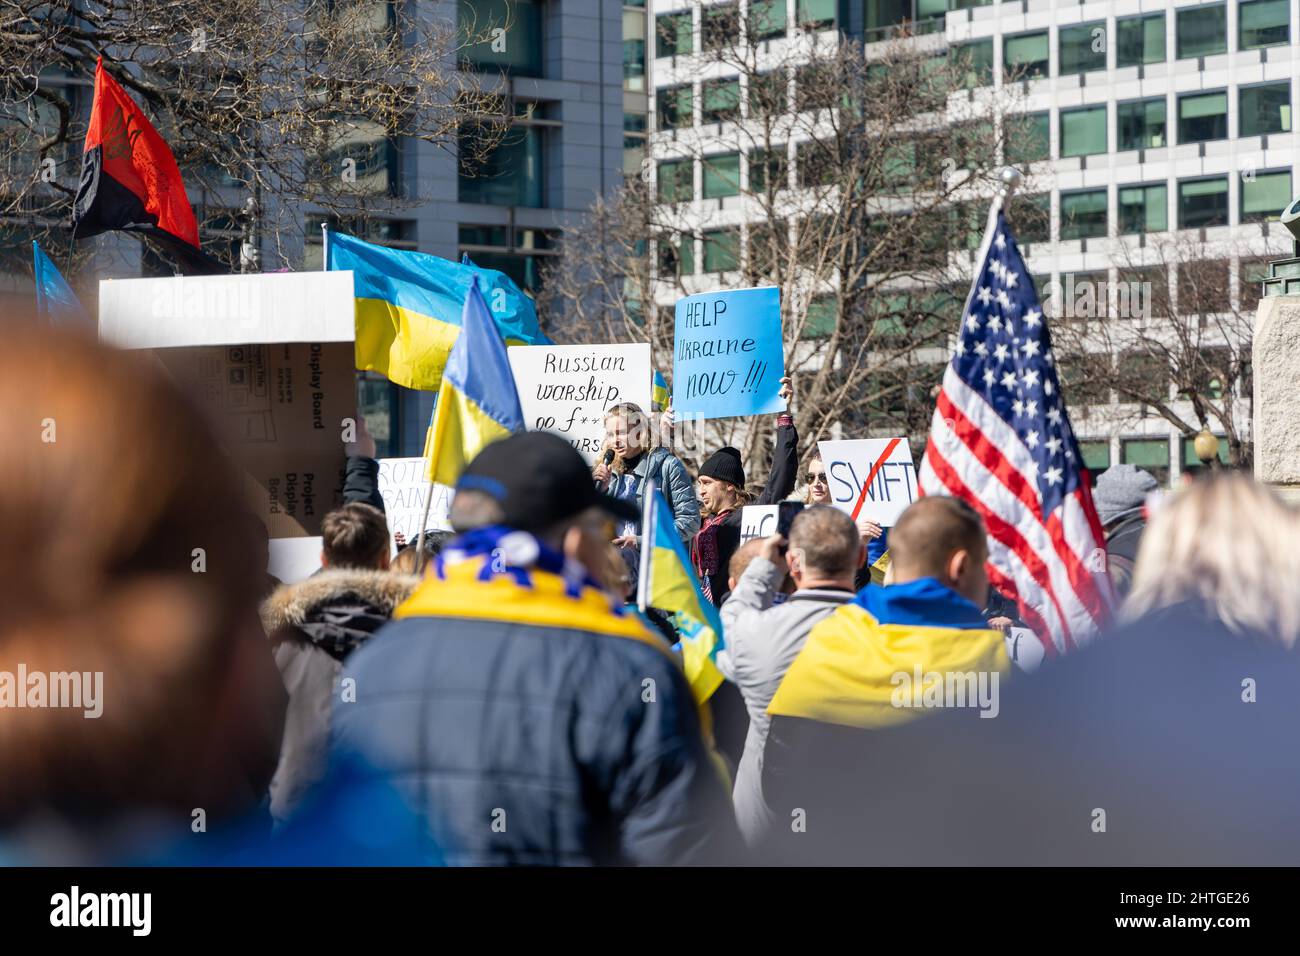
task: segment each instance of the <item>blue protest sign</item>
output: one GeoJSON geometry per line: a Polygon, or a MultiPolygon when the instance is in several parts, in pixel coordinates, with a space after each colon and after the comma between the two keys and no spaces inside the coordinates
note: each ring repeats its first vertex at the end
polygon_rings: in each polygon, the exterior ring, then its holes
{"type": "Polygon", "coordinates": [[[780,380],[784,375],[784,364],[779,289],[775,287],[701,293],[681,299],[676,304],[673,389],[672,402],[677,416],[703,418],[754,415],[785,410],[785,401],[779,397],[780,380]]]}

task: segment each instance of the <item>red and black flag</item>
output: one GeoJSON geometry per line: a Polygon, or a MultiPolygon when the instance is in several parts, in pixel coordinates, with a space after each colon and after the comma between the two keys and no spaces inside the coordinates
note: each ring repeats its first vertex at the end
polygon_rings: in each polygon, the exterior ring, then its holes
{"type": "Polygon", "coordinates": [[[83,167],[73,212],[73,237],[88,238],[113,229],[140,232],[157,242],[176,260],[183,274],[214,274],[230,272],[226,266],[201,251],[196,222],[172,151],[136,104],[104,68],[101,56],[97,63],[93,103],[83,151],[83,167]]]}

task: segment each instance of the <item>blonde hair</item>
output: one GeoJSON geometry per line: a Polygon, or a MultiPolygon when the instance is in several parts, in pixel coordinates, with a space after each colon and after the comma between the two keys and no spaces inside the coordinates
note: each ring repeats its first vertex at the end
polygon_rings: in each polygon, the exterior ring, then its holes
{"type": "MultiPolygon", "coordinates": [[[[812,505],[812,483],[805,483],[801,499],[805,505],[812,505]]],[[[814,462],[823,460],[819,449],[815,448],[809,456],[804,466],[805,471],[814,462]]]]}
{"type": "Polygon", "coordinates": [[[1121,613],[1126,621],[1183,602],[1198,602],[1237,635],[1269,635],[1290,649],[1300,634],[1300,554],[1295,544],[1300,529],[1300,516],[1271,490],[1241,475],[1226,475],[1197,481],[1156,512],[1143,534],[1135,568],[1132,589],[1121,613]]]}

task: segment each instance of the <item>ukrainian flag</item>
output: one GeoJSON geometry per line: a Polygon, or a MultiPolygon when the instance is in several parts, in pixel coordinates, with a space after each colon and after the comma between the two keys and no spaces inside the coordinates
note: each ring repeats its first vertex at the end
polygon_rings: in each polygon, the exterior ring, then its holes
{"type": "Polygon", "coordinates": [[[649,606],[672,614],[674,625],[681,636],[680,647],[684,671],[698,705],[706,702],[725,678],[716,665],[717,654],[724,648],[722,625],[716,609],[702,593],[662,493],[650,482],[645,495],[645,512],[642,523],[642,544],[637,603],[643,612],[649,606]]]}
{"type": "Polygon", "coordinates": [[[652,411],[662,411],[667,408],[670,402],[670,393],[665,378],[659,370],[655,368],[652,378],[652,411]]]}
{"type": "Polygon", "coordinates": [[[895,586],[863,588],[852,602],[843,606],[814,626],[805,644],[789,668],[769,706],[769,715],[802,718],[858,728],[886,727],[920,717],[925,711],[899,704],[900,693],[946,680],[949,675],[1009,672],[1010,664],[1003,633],[987,627],[978,607],[934,578],[928,577],[895,586]]]}
{"type": "Polygon", "coordinates": [[[429,479],[453,487],[466,466],[485,446],[514,432],[524,430],[524,421],[504,343],[477,286],[471,283],[465,298],[459,333],[446,364],[425,449],[429,479]]]}
{"type": "Polygon", "coordinates": [[[55,325],[93,324],[90,317],[71,288],[55,265],[41,248],[37,241],[32,240],[33,265],[38,316],[55,325]]]}
{"type": "Polygon", "coordinates": [[[415,389],[436,391],[460,326],[462,308],[470,287],[476,287],[485,299],[501,335],[511,344],[550,344],[540,331],[533,302],[503,273],[426,254],[374,245],[344,234],[329,232],[326,237],[326,270],[353,270],[356,326],[355,357],[357,369],[380,372],[399,385],[415,389]]]}

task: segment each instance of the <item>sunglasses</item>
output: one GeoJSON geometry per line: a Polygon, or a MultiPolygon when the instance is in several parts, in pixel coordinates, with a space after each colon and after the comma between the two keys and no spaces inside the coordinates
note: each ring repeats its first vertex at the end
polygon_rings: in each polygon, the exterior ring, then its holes
{"type": "Polygon", "coordinates": [[[819,473],[808,473],[806,477],[806,481],[809,485],[820,483],[828,484],[827,474],[824,471],[819,473]]]}

